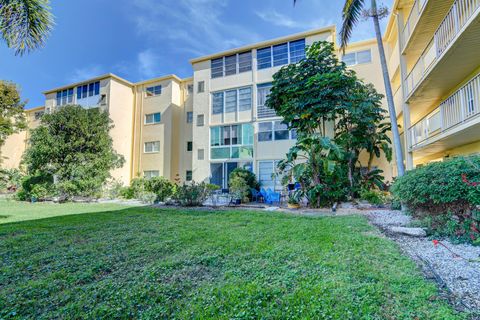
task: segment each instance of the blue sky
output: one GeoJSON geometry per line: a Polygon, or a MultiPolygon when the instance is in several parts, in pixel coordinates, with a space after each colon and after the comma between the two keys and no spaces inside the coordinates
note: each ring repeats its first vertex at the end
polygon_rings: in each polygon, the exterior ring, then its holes
{"type": "MultiPolygon", "coordinates": [[[[293,7],[292,0],[76,0],[53,1],[51,5],[56,24],[45,48],[22,57],[17,57],[0,41],[0,79],[13,81],[20,85],[23,98],[28,100],[28,107],[40,106],[45,102],[41,91],[111,72],[134,82],[173,73],[181,77],[187,77],[192,75],[189,59],[243,45],[329,25],[340,23],[342,0],[300,0],[297,6],[293,7]]],[[[373,38],[373,25],[368,21],[359,25],[354,35],[354,40],[373,38]]],[[[390,6],[393,0],[383,0],[384,4],[390,6]]]]}

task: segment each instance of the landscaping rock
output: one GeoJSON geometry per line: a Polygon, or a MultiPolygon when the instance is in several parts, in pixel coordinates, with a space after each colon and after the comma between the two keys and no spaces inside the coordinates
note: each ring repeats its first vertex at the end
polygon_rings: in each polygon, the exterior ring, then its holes
{"type": "Polygon", "coordinates": [[[416,228],[398,227],[391,227],[390,230],[391,232],[395,233],[409,236],[414,237],[426,237],[427,235],[426,231],[424,229],[420,228],[416,228]]]}

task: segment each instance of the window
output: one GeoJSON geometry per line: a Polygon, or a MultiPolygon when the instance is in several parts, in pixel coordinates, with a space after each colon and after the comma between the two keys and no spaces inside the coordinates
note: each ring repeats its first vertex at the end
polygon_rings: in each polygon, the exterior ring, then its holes
{"type": "Polygon", "coordinates": [[[223,77],[223,57],[221,58],[211,60],[211,77],[214,78],[223,77]]]}
{"type": "Polygon", "coordinates": [[[193,89],[194,89],[192,84],[190,84],[187,86],[187,90],[189,95],[192,94],[193,94],[193,89]]]}
{"type": "Polygon", "coordinates": [[[244,124],[240,125],[212,127],[210,136],[211,154],[211,159],[251,159],[253,156],[253,139],[254,133],[252,124],[244,124]]]}
{"type": "Polygon", "coordinates": [[[223,92],[219,92],[217,93],[213,93],[212,96],[212,114],[222,114],[223,112],[224,94],[223,92]]]}
{"type": "Polygon", "coordinates": [[[225,76],[237,74],[237,55],[232,55],[230,56],[226,56],[225,59],[225,76]]]}
{"type": "Polygon", "coordinates": [[[252,69],[252,53],[250,50],[249,52],[241,53],[238,56],[239,73],[251,71],[252,69]]]}
{"type": "Polygon", "coordinates": [[[197,92],[199,93],[203,93],[205,90],[205,82],[203,81],[199,81],[197,85],[197,92]]]}
{"type": "Polygon", "coordinates": [[[303,59],[305,58],[305,39],[304,39],[299,40],[290,42],[289,46],[290,52],[290,63],[297,63],[303,59]]]}
{"type": "Polygon", "coordinates": [[[200,127],[204,126],[204,116],[203,114],[201,115],[197,115],[197,126],[200,127]]]}
{"type": "Polygon", "coordinates": [[[193,179],[193,172],[191,170],[187,170],[186,173],[186,181],[192,181],[193,179]]]}
{"type": "Polygon", "coordinates": [[[187,112],[186,122],[189,123],[193,123],[193,112],[187,112]]]}
{"type": "Polygon", "coordinates": [[[262,122],[258,124],[258,141],[260,142],[273,141],[277,141],[293,139],[297,139],[297,134],[295,130],[289,130],[287,125],[280,121],[271,121],[267,122],[262,122]]]}
{"type": "Polygon", "coordinates": [[[273,47],[272,52],[273,50],[273,65],[275,66],[279,66],[283,65],[288,64],[288,44],[286,43],[274,46],[273,47]]]}
{"type": "Polygon", "coordinates": [[[211,60],[211,78],[217,78],[225,76],[233,75],[238,73],[247,72],[252,70],[252,51],[241,53],[227,56],[211,60]]]}
{"type": "Polygon", "coordinates": [[[257,52],[257,56],[258,70],[269,68],[272,66],[271,58],[271,47],[267,47],[267,48],[258,49],[257,52]]]}
{"type": "Polygon", "coordinates": [[[57,106],[61,106],[74,103],[73,102],[73,95],[74,89],[72,88],[61,91],[58,91],[56,94],[56,104],[57,106]]]}
{"type": "Polygon", "coordinates": [[[146,114],[145,117],[145,124],[153,124],[160,123],[161,121],[161,113],[155,113],[151,114],[146,114]]]}
{"type": "Polygon", "coordinates": [[[279,161],[277,160],[273,160],[269,161],[258,161],[258,176],[261,187],[266,189],[269,188],[278,190],[282,188],[281,181],[281,177],[277,176],[277,168],[279,161]]]}
{"type": "Polygon", "coordinates": [[[235,89],[222,92],[216,92],[212,94],[212,114],[232,113],[240,111],[246,111],[251,110],[252,106],[252,90],[250,86],[245,88],[235,89]]]}
{"type": "Polygon", "coordinates": [[[188,141],[187,144],[187,151],[189,152],[193,151],[193,143],[192,141],[188,141]]]}
{"type": "Polygon", "coordinates": [[[144,147],[144,152],[147,153],[155,153],[160,151],[160,141],[156,141],[152,142],[145,142],[144,147]]]}
{"type": "Polygon", "coordinates": [[[351,66],[361,64],[370,63],[372,60],[371,54],[371,50],[363,50],[365,51],[361,51],[349,53],[344,55],[342,59],[342,60],[347,66],[351,66]]]}
{"type": "Polygon", "coordinates": [[[148,87],[146,89],[146,95],[147,97],[151,97],[159,95],[161,95],[162,91],[162,86],[160,85],[156,86],[148,87]]]}
{"type": "Polygon", "coordinates": [[[77,92],[77,100],[85,99],[89,97],[96,96],[100,95],[100,83],[99,81],[91,83],[80,86],[78,86],[76,90],[77,92]]]}
{"type": "Polygon", "coordinates": [[[146,170],[148,171],[144,171],[144,178],[146,179],[150,179],[155,177],[159,177],[160,175],[159,171],[157,170],[146,170]]]}
{"type": "Polygon", "coordinates": [[[266,106],[266,102],[269,94],[272,87],[271,83],[267,83],[265,84],[257,85],[257,118],[262,119],[262,118],[266,118],[275,117],[276,113],[274,109],[269,108],[266,106]]]}
{"type": "Polygon", "coordinates": [[[198,149],[198,160],[204,160],[204,156],[205,158],[204,153],[205,153],[204,151],[206,150],[202,149],[198,149]]]}
{"type": "Polygon", "coordinates": [[[35,120],[39,120],[44,114],[46,112],[42,111],[38,111],[34,113],[34,118],[35,120]]]}
{"type": "Polygon", "coordinates": [[[269,68],[273,66],[281,66],[290,63],[296,63],[300,61],[305,58],[305,39],[301,39],[294,41],[275,45],[270,47],[262,48],[257,50],[257,56],[258,70],[269,68]]]}

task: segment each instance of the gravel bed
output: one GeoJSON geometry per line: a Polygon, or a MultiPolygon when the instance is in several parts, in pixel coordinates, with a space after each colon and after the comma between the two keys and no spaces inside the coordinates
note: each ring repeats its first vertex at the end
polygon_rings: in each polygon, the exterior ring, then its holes
{"type": "Polygon", "coordinates": [[[378,227],[390,238],[397,242],[403,251],[417,262],[421,266],[427,277],[431,278],[436,281],[439,285],[446,293],[446,297],[460,310],[474,312],[474,319],[480,319],[480,247],[476,247],[464,244],[453,244],[445,239],[441,241],[448,249],[440,245],[435,247],[431,239],[425,238],[416,238],[394,234],[388,230],[393,226],[408,226],[411,220],[410,217],[399,211],[393,211],[386,210],[382,211],[373,211],[365,213],[371,222],[378,227]]]}

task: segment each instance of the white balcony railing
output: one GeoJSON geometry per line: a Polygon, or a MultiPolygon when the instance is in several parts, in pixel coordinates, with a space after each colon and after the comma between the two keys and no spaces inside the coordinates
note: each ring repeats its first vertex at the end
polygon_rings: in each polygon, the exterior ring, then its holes
{"type": "Polygon", "coordinates": [[[414,125],[409,129],[411,137],[411,148],[419,144],[438,134],[442,133],[452,128],[469,120],[480,113],[480,75],[474,76],[474,78],[448,98],[434,110],[421,120],[414,125]]]}
{"type": "Polygon", "coordinates": [[[436,31],[433,38],[405,80],[405,95],[409,96],[411,93],[420,82],[431,66],[445,51],[461,30],[477,10],[480,6],[480,0],[456,0],[452,7],[436,31]]]}
{"type": "Polygon", "coordinates": [[[411,10],[403,31],[403,45],[402,49],[406,45],[419,19],[424,6],[427,1],[428,0],[416,0],[411,10]]]}

